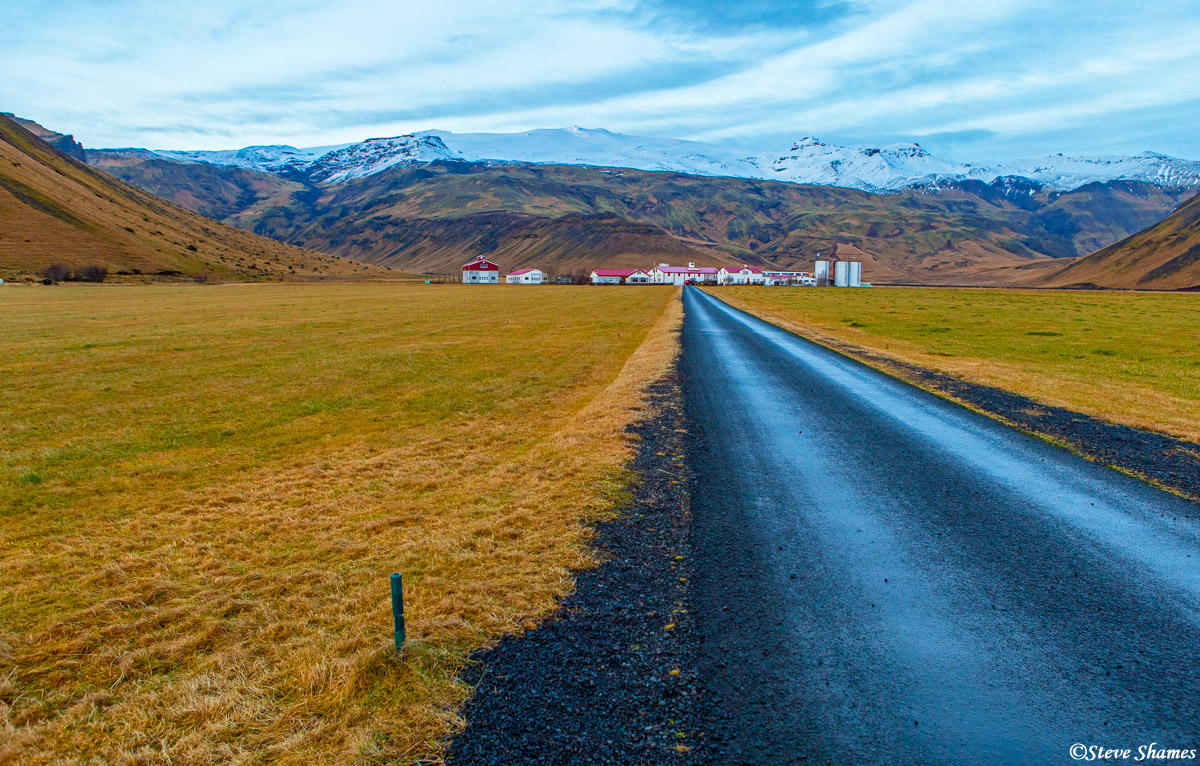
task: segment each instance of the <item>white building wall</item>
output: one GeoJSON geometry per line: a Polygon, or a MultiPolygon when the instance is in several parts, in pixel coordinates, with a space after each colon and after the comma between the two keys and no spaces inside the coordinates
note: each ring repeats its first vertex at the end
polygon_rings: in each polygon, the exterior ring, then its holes
{"type": "Polygon", "coordinates": [[[548,280],[548,275],[540,270],[535,270],[528,273],[516,275],[507,275],[506,282],[510,284],[545,284],[548,280]]]}
{"type": "Polygon", "coordinates": [[[469,270],[463,272],[463,284],[498,284],[499,279],[499,275],[498,271],[487,271],[469,270]]]}

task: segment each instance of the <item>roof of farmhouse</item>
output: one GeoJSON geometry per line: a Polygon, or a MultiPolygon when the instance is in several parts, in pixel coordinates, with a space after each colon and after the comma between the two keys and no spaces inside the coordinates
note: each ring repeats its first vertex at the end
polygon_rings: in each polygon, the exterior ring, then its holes
{"type": "Polygon", "coordinates": [[[627,277],[636,273],[645,273],[640,269],[594,269],[592,273],[602,277],[627,277]]]}
{"type": "Polygon", "coordinates": [[[509,272],[509,276],[516,275],[521,275],[531,273],[538,270],[533,268],[525,268],[523,269],[519,269],[509,272]]]}
{"type": "Polygon", "coordinates": [[[711,267],[680,267],[660,266],[656,269],[663,273],[674,274],[717,274],[719,269],[711,267]]]}

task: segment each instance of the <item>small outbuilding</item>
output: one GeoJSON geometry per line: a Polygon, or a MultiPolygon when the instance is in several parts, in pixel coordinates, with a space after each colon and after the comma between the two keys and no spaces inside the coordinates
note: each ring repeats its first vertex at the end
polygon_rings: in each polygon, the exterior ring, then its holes
{"type": "Polygon", "coordinates": [[[499,268],[497,264],[480,257],[462,266],[462,280],[464,284],[498,284],[499,278],[499,268]]]}
{"type": "Polygon", "coordinates": [[[511,284],[545,284],[549,282],[549,275],[545,272],[535,268],[528,268],[515,270],[506,275],[506,283],[511,284]]]}

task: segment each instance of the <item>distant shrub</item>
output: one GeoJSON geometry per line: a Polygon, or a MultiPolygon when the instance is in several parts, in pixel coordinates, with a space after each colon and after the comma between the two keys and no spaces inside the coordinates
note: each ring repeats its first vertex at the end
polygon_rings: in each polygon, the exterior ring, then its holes
{"type": "Polygon", "coordinates": [[[91,282],[103,282],[107,277],[107,267],[98,265],[89,265],[73,269],[65,264],[50,264],[39,271],[39,276],[45,284],[68,281],[91,282]]]}
{"type": "Polygon", "coordinates": [[[49,280],[52,282],[70,281],[72,275],[70,267],[64,264],[52,264],[42,268],[39,272],[39,276],[44,280],[49,280]]]}
{"type": "Polygon", "coordinates": [[[74,281],[89,282],[103,282],[107,277],[107,268],[99,265],[90,265],[75,269],[73,276],[74,281]]]}

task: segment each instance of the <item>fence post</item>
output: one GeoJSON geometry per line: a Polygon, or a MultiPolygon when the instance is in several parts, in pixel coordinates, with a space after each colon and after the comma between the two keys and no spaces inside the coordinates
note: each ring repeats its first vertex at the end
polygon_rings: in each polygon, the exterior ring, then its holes
{"type": "Polygon", "coordinates": [[[404,618],[403,591],[402,575],[398,573],[393,573],[390,578],[391,586],[392,607],[394,622],[394,636],[395,648],[398,652],[402,649],[406,636],[404,618]]]}

